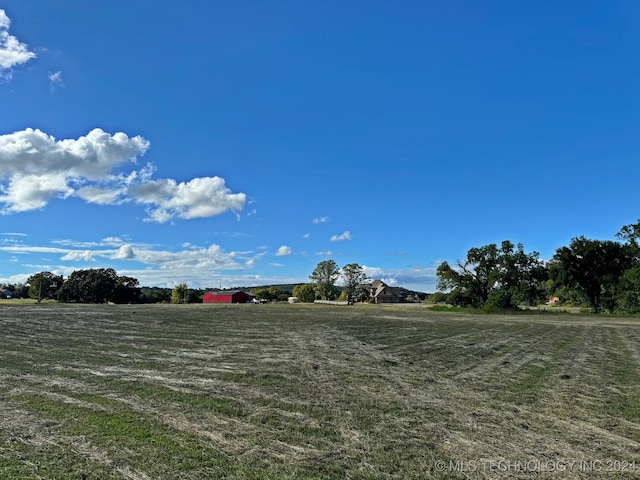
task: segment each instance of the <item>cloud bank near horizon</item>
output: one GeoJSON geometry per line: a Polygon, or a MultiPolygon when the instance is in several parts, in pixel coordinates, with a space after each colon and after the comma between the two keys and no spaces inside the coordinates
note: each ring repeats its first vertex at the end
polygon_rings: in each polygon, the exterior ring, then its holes
{"type": "MultiPolygon", "coordinates": [[[[142,243],[115,236],[92,242],[68,240],[58,240],[46,245],[32,245],[25,243],[26,236],[18,233],[5,234],[8,238],[0,239],[0,251],[12,254],[30,273],[0,279],[0,283],[24,283],[31,274],[41,271],[49,271],[68,277],[73,271],[89,268],[112,267],[120,274],[137,278],[143,286],[171,287],[184,282],[191,288],[210,288],[221,285],[228,287],[242,287],[309,282],[308,276],[289,275],[285,272],[271,276],[258,275],[254,269],[265,255],[260,249],[253,251],[229,251],[216,244],[201,246],[187,244],[175,249],[142,243]],[[41,264],[30,263],[32,254],[37,254],[41,264]]],[[[434,291],[437,279],[435,268],[415,266],[409,268],[391,269],[363,265],[363,270],[369,278],[382,280],[387,284],[425,292],[434,291]]],[[[270,262],[271,267],[286,268],[286,264],[270,262]]],[[[283,246],[286,253],[288,247],[283,246]]]]}

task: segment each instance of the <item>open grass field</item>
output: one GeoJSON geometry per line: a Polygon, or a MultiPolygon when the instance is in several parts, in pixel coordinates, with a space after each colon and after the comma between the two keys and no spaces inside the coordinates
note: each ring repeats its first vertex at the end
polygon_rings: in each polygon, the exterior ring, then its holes
{"type": "Polygon", "coordinates": [[[552,314],[501,316],[443,314],[419,307],[276,305],[154,305],[150,306],[0,305],[0,479],[274,479],[575,478],[640,478],[640,319],[552,314]]]}

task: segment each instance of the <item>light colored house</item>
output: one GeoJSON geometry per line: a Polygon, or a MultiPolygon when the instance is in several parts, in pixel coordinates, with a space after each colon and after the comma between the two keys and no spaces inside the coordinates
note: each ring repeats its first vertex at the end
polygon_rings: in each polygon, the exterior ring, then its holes
{"type": "Polygon", "coordinates": [[[376,280],[371,283],[370,288],[370,296],[372,300],[372,303],[380,304],[381,303],[400,303],[401,298],[397,291],[380,280],[376,280]]]}

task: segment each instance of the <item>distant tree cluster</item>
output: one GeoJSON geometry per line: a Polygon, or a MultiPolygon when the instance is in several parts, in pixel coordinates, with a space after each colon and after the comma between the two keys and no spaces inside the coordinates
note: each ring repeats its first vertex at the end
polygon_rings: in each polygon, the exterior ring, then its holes
{"type": "Polygon", "coordinates": [[[255,295],[256,299],[261,300],[274,301],[286,301],[289,296],[289,292],[284,291],[276,286],[272,286],[266,287],[257,288],[250,291],[255,295]]]}
{"type": "Polygon", "coordinates": [[[37,273],[29,277],[25,285],[27,296],[38,300],[53,299],[65,302],[90,303],[136,303],[140,301],[141,291],[137,279],[125,276],[118,276],[112,268],[99,268],[74,271],[66,280],[61,276],[47,271],[37,273]]]}
{"type": "Polygon", "coordinates": [[[503,241],[500,247],[494,244],[469,249],[465,259],[453,266],[444,261],[437,270],[439,292],[432,297],[436,301],[442,301],[458,306],[481,308],[487,311],[514,309],[539,304],[552,297],[557,297],[561,302],[589,308],[596,313],[640,313],[640,220],[635,224],[624,226],[617,235],[618,241],[588,239],[583,236],[573,238],[568,246],[559,247],[550,261],[546,262],[541,261],[537,252],[526,253],[521,243],[516,246],[508,241],[503,241]]]}

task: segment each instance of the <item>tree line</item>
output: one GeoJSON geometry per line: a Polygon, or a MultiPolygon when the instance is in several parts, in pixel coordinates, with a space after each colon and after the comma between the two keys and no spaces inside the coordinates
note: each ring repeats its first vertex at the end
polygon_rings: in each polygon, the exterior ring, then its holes
{"type": "Polygon", "coordinates": [[[540,304],[555,296],[561,303],[585,307],[596,313],[640,313],[640,218],[637,223],[624,226],[616,235],[617,241],[588,239],[583,236],[573,238],[567,246],[560,247],[548,262],[541,261],[537,252],[526,253],[522,244],[515,245],[506,239],[500,246],[493,244],[471,248],[465,259],[452,265],[445,261],[437,269],[437,292],[431,299],[457,306],[479,308],[489,311],[516,309],[540,304]]]}
{"type": "MultiPolygon", "coordinates": [[[[119,276],[113,268],[94,268],[74,271],[67,279],[60,275],[47,271],[40,272],[30,276],[25,284],[5,286],[12,296],[19,298],[32,298],[40,300],[56,300],[67,303],[174,303],[178,304],[201,302],[205,291],[201,289],[191,289],[184,283],[177,285],[172,289],[153,287],[140,287],[137,279],[126,276],[119,276]]],[[[354,263],[346,265],[340,270],[334,260],[327,260],[319,263],[310,276],[312,283],[295,285],[292,291],[272,286],[252,289],[252,293],[258,298],[268,300],[285,301],[292,295],[304,302],[312,302],[317,299],[330,300],[341,299],[353,302],[366,300],[369,295],[366,285],[368,279],[360,265],[354,263]],[[340,287],[334,285],[339,278],[343,278],[344,286],[340,287]]]]}
{"type": "Polygon", "coordinates": [[[141,290],[137,279],[126,276],[119,276],[113,268],[97,268],[74,271],[66,280],[61,276],[48,271],[40,272],[29,277],[25,285],[27,296],[38,300],[53,299],[63,302],[88,303],[139,303],[141,296],[141,290]]]}

